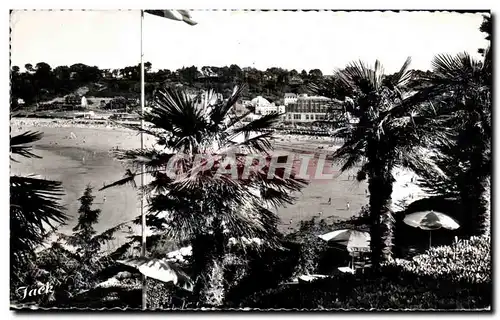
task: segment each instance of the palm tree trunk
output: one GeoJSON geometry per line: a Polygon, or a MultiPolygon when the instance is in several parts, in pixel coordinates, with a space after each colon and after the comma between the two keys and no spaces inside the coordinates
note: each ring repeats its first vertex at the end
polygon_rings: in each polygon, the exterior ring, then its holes
{"type": "Polygon", "coordinates": [[[470,170],[473,171],[468,174],[470,183],[467,186],[461,193],[461,201],[465,211],[464,213],[466,218],[463,224],[463,234],[468,237],[473,236],[480,236],[489,233],[490,229],[490,212],[491,208],[490,199],[491,198],[489,177],[480,177],[475,170],[470,170]]]}
{"type": "Polygon", "coordinates": [[[375,177],[369,179],[370,205],[370,217],[371,223],[370,228],[371,240],[372,262],[375,269],[379,268],[381,263],[390,260],[392,256],[394,220],[390,207],[391,207],[392,182],[383,175],[375,177]]]}
{"type": "Polygon", "coordinates": [[[197,302],[203,306],[212,306],[217,307],[223,304],[225,295],[224,284],[224,266],[223,262],[224,254],[224,236],[219,221],[214,221],[213,226],[213,234],[198,235],[193,242],[193,269],[194,273],[197,277],[194,290],[194,295],[197,302]]]}
{"type": "Polygon", "coordinates": [[[491,177],[489,176],[484,179],[482,183],[482,187],[484,188],[484,192],[482,195],[481,201],[484,207],[484,218],[483,231],[485,235],[490,235],[491,233],[491,177]]]}
{"type": "Polygon", "coordinates": [[[379,269],[381,263],[392,259],[392,252],[394,233],[394,219],[391,209],[393,185],[394,179],[392,176],[392,171],[389,165],[390,161],[390,154],[384,153],[384,149],[381,144],[372,142],[368,149],[368,160],[371,168],[369,172],[368,188],[370,193],[370,227],[372,259],[372,263],[375,270],[379,269]]]}
{"type": "Polygon", "coordinates": [[[470,151],[469,163],[469,167],[465,174],[465,184],[460,192],[461,196],[461,201],[464,209],[465,219],[463,225],[463,231],[465,236],[479,236],[488,233],[490,229],[490,178],[491,168],[483,157],[486,152],[486,148],[479,142],[473,147],[473,151],[470,151]]]}

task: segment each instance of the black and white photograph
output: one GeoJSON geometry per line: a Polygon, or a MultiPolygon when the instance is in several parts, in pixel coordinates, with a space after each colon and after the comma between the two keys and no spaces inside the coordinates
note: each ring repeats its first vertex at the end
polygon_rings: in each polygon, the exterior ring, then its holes
{"type": "Polygon", "coordinates": [[[492,164],[492,13],[488,10],[413,10],[163,9],[103,10],[10,10],[9,72],[10,180],[9,200],[10,310],[17,310],[244,311],[491,311],[493,303],[491,214],[492,164]]]}

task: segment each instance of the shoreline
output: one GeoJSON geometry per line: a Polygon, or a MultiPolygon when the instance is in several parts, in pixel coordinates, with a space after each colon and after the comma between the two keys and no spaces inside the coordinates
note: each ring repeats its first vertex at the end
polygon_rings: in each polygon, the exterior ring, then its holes
{"type": "MultiPolygon", "coordinates": [[[[44,134],[41,140],[33,145],[44,147],[49,147],[54,144],[63,147],[79,147],[91,150],[100,151],[109,151],[117,146],[121,148],[131,149],[140,148],[140,138],[138,132],[134,130],[113,122],[99,121],[95,122],[81,119],[80,120],[60,119],[30,118],[12,118],[10,122],[12,134],[17,134],[26,131],[38,131],[44,134]],[[96,134],[105,133],[108,137],[111,132],[117,138],[118,142],[111,147],[106,143],[97,139],[88,139],[88,137],[96,134]],[[86,140],[79,139],[79,135],[72,139],[72,132],[77,132],[84,131],[83,133],[87,138],[86,140]],[[56,136],[55,135],[59,136],[56,142],[47,141],[46,137],[56,136]],[[126,145],[119,137],[121,135],[127,135],[127,141],[126,145]],[[61,134],[67,138],[60,139],[61,134]]],[[[324,153],[332,153],[339,147],[328,137],[318,137],[303,135],[284,134],[276,132],[271,139],[271,143],[274,151],[280,150],[304,154],[311,154],[318,155],[324,153]]],[[[153,147],[154,142],[154,138],[149,135],[145,134],[145,148],[153,147]]],[[[122,124],[133,124],[133,122],[122,122],[122,124]]]]}

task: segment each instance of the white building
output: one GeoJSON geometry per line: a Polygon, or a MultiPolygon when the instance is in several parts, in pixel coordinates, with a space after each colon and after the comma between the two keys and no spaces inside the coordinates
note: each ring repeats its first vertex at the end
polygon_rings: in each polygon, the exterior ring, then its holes
{"type": "Polygon", "coordinates": [[[88,111],[90,112],[78,112],[74,113],[74,116],[77,117],[82,117],[86,119],[96,118],[95,117],[95,113],[92,111],[88,111]]]}
{"type": "Polygon", "coordinates": [[[292,93],[285,93],[284,96],[284,105],[286,106],[292,103],[296,103],[298,98],[296,94],[292,93]]]}
{"type": "Polygon", "coordinates": [[[251,105],[255,107],[256,108],[260,107],[264,107],[270,105],[271,103],[266,99],[261,96],[257,96],[257,97],[251,100],[251,105]]]}
{"type": "Polygon", "coordinates": [[[84,97],[86,96],[82,96],[81,101],[81,107],[83,108],[87,108],[88,106],[87,99],[84,97]]]}
{"type": "Polygon", "coordinates": [[[328,97],[314,96],[300,95],[295,102],[288,105],[286,107],[287,112],[286,117],[286,121],[293,122],[311,122],[325,120],[326,118],[329,105],[334,101],[328,97]]]}
{"type": "Polygon", "coordinates": [[[259,96],[251,100],[251,104],[255,107],[255,114],[260,115],[266,115],[272,113],[277,112],[277,108],[274,103],[272,104],[266,99],[261,96],[259,96]]]}

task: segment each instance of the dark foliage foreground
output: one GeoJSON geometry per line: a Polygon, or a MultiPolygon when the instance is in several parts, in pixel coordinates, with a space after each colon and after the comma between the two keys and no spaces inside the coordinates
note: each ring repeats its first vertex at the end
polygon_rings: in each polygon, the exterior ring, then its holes
{"type": "Polygon", "coordinates": [[[337,273],[328,278],[309,283],[283,286],[254,294],[239,302],[240,307],[260,308],[307,309],[403,309],[422,310],[437,309],[441,310],[464,309],[490,309],[492,298],[490,240],[487,236],[459,242],[450,246],[444,246],[430,249],[426,254],[417,256],[411,261],[398,260],[383,267],[380,273],[374,274],[354,275],[337,273]]]}

